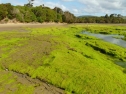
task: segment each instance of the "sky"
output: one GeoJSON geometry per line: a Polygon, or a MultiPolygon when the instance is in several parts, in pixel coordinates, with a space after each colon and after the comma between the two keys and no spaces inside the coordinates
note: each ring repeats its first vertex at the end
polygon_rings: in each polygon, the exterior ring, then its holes
{"type": "MultiPolygon", "coordinates": [[[[109,15],[114,13],[115,14],[123,14],[121,15],[126,16],[126,0],[34,0],[34,6],[38,6],[44,4],[44,6],[47,6],[51,8],[54,8],[55,6],[60,8],[64,11],[69,11],[75,15],[76,16],[88,15],[99,16],[104,16],[105,14],[109,14],[109,15]]],[[[11,3],[13,5],[23,5],[29,2],[27,1],[29,0],[0,0],[0,3],[11,3]]]]}

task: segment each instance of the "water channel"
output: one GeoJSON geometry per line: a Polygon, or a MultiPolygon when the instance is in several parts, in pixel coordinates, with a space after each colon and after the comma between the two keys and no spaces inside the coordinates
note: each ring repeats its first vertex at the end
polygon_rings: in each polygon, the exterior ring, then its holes
{"type": "MultiPolygon", "coordinates": [[[[96,37],[100,39],[103,39],[105,41],[118,45],[122,47],[126,48],[126,41],[125,41],[120,38],[124,38],[125,37],[121,35],[111,34],[113,35],[99,34],[92,33],[85,31],[83,31],[82,34],[84,34],[96,37]],[[119,38],[116,38],[117,37],[119,38]]],[[[118,61],[117,61],[114,63],[124,68],[126,68],[126,62],[118,61]]]]}
{"type": "Polygon", "coordinates": [[[82,34],[84,34],[96,37],[104,40],[111,43],[116,44],[122,47],[126,48],[126,41],[122,40],[121,38],[124,38],[124,36],[120,35],[113,34],[113,35],[99,34],[92,33],[85,31],[83,31],[82,34]],[[119,37],[119,38],[115,38],[115,37],[119,37]]]}

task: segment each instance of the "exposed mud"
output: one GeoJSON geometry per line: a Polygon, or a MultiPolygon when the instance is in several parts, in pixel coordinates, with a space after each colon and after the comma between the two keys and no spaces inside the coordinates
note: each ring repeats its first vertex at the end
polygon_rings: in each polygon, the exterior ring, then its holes
{"type": "MultiPolygon", "coordinates": [[[[16,72],[10,71],[9,72],[7,68],[6,70],[1,73],[10,74],[14,75],[12,77],[16,78],[16,83],[20,83],[27,86],[34,86],[34,90],[33,94],[64,94],[64,90],[61,89],[49,84],[45,82],[43,82],[38,79],[33,79],[25,74],[21,74],[16,72]]],[[[8,85],[5,87],[7,91],[11,90],[11,94],[12,93],[16,92],[14,91],[18,89],[16,87],[12,89],[11,86],[8,85]]],[[[0,94],[5,94],[5,92],[2,93],[2,91],[0,94]]]]}
{"type": "MultiPolygon", "coordinates": [[[[11,56],[12,60],[11,63],[12,61],[21,60],[30,62],[29,65],[32,65],[31,62],[35,61],[35,59],[33,58],[40,57],[44,56],[46,55],[47,57],[54,48],[52,46],[56,44],[52,42],[54,41],[51,41],[53,37],[51,36],[36,36],[38,37],[33,36],[31,37],[26,34],[27,35],[23,35],[22,33],[22,36],[18,35],[14,35],[13,37],[21,38],[27,37],[29,38],[28,45],[21,46],[19,50],[17,49],[17,55],[15,51],[16,56],[12,54],[11,56]],[[26,56],[30,58],[30,59],[25,58],[26,56]],[[18,54],[22,52],[23,54],[18,54]],[[36,53],[37,55],[37,56],[35,55],[36,53]]],[[[21,74],[16,72],[10,71],[7,68],[6,70],[2,70],[2,73],[0,70],[0,74],[4,74],[6,75],[10,74],[14,75],[9,78],[10,79],[16,79],[16,82],[13,84],[18,85],[16,84],[20,83],[26,86],[34,86],[34,90],[33,94],[64,94],[64,90],[61,89],[42,81],[38,79],[33,79],[27,75],[25,74],[21,74]]],[[[13,25],[3,24],[2,26],[0,23],[0,31],[20,31],[25,32],[26,30],[24,29],[28,27],[31,28],[36,28],[58,26],[63,26],[63,24],[50,24],[44,25],[43,24],[35,25],[30,24],[24,25],[26,24],[19,25],[21,24],[13,25]]],[[[11,94],[15,94],[15,91],[19,89],[16,86],[12,88],[11,85],[12,84],[7,84],[9,85],[6,85],[4,91],[0,92],[0,94],[8,94],[9,91],[11,94]]],[[[41,63],[38,63],[38,65],[33,65],[36,69],[39,65],[42,65],[42,61],[41,59],[40,61],[41,63]]],[[[9,39],[12,37],[7,35],[6,38],[9,39]]],[[[16,50],[16,45],[14,47],[16,50]]],[[[0,50],[1,54],[2,53],[1,51],[3,50],[0,50]]],[[[0,57],[1,59],[1,55],[0,53],[0,57]]],[[[6,63],[9,64],[9,63],[10,62],[6,63]]],[[[5,62],[4,64],[6,65],[5,62]]],[[[1,86],[1,82],[0,84],[1,86]]],[[[1,62],[2,64],[2,61],[1,62]]],[[[3,83],[4,85],[4,82],[3,83]]]]}
{"type": "Polygon", "coordinates": [[[62,26],[67,26],[67,24],[58,23],[60,24],[56,23],[52,24],[48,23],[42,24],[33,24],[27,23],[29,24],[23,23],[19,24],[0,24],[0,31],[24,31],[22,32],[27,31],[23,28],[39,28],[50,27],[54,27],[59,26],[57,27],[62,26]]]}
{"type": "Polygon", "coordinates": [[[37,79],[33,79],[28,76],[25,74],[21,74],[14,72],[12,72],[13,74],[17,76],[17,81],[18,81],[23,84],[30,85],[34,85],[35,87],[35,89],[34,94],[64,94],[64,91],[58,88],[47,83],[41,81],[37,79]]]}

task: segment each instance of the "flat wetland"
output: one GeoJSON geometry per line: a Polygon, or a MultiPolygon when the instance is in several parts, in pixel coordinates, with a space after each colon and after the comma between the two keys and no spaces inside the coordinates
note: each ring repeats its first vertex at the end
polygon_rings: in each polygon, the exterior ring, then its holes
{"type": "Polygon", "coordinates": [[[126,25],[122,24],[40,24],[36,25],[32,24],[21,24],[9,25],[0,25],[0,76],[0,94],[126,94],[126,47],[106,41],[98,37],[87,34],[81,33],[84,31],[95,34],[112,35],[120,35],[112,38],[123,40],[125,43],[126,39],[126,25]],[[124,37],[118,37],[122,35],[124,37]]]}

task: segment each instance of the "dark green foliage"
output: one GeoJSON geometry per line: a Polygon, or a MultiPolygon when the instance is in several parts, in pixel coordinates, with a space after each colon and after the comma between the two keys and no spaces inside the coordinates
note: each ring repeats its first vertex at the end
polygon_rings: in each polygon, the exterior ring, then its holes
{"type": "Polygon", "coordinates": [[[55,7],[54,10],[55,11],[60,14],[63,14],[63,10],[61,8],[57,7],[55,7]]]}
{"type": "MultiPolygon", "coordinates": [[[[0,4],[0,20],[1,20],[7,17],[7,18],[12,19],[16,18],[17,21],[24,22],[41,22],[39,23],[46,22],[60,22],[64,21],[62,19],[63,12],[62,9],[58,8],[57,9],[53,8],[55,9],[50,9],[49,7],[45,7],[44,4],[42,7],[42,5],[34,7],[32,6],[33,2],[32,4],[33,1],[31,1],[33,0],[29,1],[29,3],[24,6],[12,6],[12,5],[8,3],[6,4],[0,4]]],[[[68,21],[71,22],[73,21],[68,21]]]]}
{"type": "Polygon", "coordinates": [[[124,17],[120,14],[110,14],[110,17],[107,13],[105,16],[98,17],[92,16],[82,16],[77,18],[76,21],[76,22],[83,23],[126,23],[126,20],[122,18],[124,17]]]}
{"type": "Polygon", "coordinates": [[[123,72],[126,73],[126,69],[124,69],[123,72]]]}
{"type": "Polygon", "coordinates": [[[44,21],[41,17],[37,17],[37,22],[41,22],[40,23],[44,22],[44,21]]]}
{"type": "Polygon", "coordinates": [[[24,22],[24,19],[23,19],[21,14],[17,14],[16,17],[17,20],[21,22],[24,22]]]}
{"type": "Polygon", "coordinates": [[[64,12],[63,18],[63,22],[71,23],[75,22],[75,16],[68,11],[64,12]]]}
{"type": "Polygon", "coordinates": [[[36,17],[33,12],[29,11],[26,11],[25,15],[24,16],[25,22],[31,22],[36,21],[36,17]]]}
{"type": "Polygon", "coordinates": [[[42,22],[45,21],[46,17],[46,12],[43,8],[42,6],[38,6],[34,8],[32,8],[32,12],[34,13],[36,17],[38,22],[42,22]]]}
{"type": "Polygon", "coordinates": [[[56,15],[55,11],[47,8],[45,8],[46,12],[46,20],[44,21],[49,22],[54,22],[55,18],[56,20],[56,15]]]}
{"type": "Polygon", "coordinates": [[[62,19],[62,15],[60,14],[56,14],[56,19],[53,21],[58,22],[62,22],[63,20],[62,19]]]}
{"type": "Polygon", "coordinates": [[[26,6],[31,7],[33,6],[33,1],[35,0],[28,0],[28,3],[24,5],[26,6]]]}
{"type": "Polygon", "coordinates": [[[74,36],[78,37],[76,38],[81,38],[82,36],[78,34],[74,36]]]}
{"type": "Polygon", "coordinates": [[[11,19],[13,15],[12,13],[13,7],[10,3],[6,3],[8,4],[0,4],[0,20],[1,20],[7,17],[11,19]]]}

